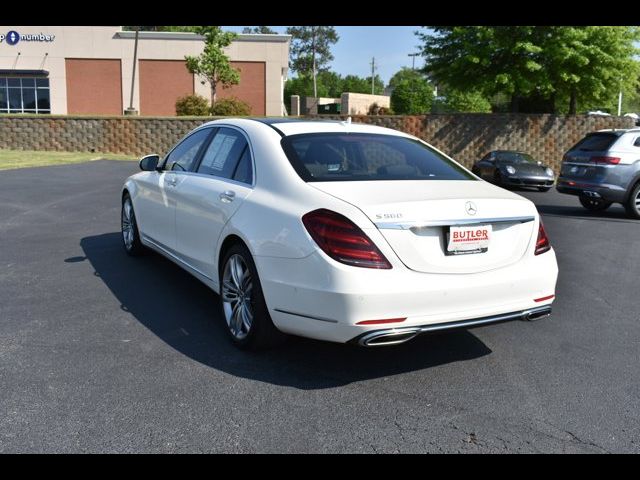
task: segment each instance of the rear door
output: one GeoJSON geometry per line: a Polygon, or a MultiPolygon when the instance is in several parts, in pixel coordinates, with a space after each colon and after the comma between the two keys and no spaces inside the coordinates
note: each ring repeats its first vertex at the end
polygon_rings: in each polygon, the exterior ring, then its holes
{"type": "Polygon", "coordinates": [[[176,189],[176,215],[177,253],[180,258],[203,275],[217,283],[217,265],[215,261],[216,246],[223,228],[252,190],[254,172],[251,149],[248,139],[241,130],[231,127],[220,127],[206,148],[194,172],[187,175],[176,189]]]}

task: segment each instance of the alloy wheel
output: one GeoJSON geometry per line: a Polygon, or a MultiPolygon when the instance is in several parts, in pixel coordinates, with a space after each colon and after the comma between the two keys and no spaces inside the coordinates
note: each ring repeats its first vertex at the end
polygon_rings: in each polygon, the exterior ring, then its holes
{"type": "Polygon", "coordinates": [[[226,322],[231,333],[237,340],[243,340],[249,333],[254,318],[252,302],[253,284],[251,273],[243,257],[238,254],[231,255],[225,265],[222,278],[222,300],[224,313],[226,322]]]}
{"type": "Polygon", "coordinates": [[[130,198],[127,198],[124,203],[122,210],[122,233],[125,246],[127,250],[131,250],[133,246],[134,238],[135,218],[133,213],[133,209],[130,198]]]}

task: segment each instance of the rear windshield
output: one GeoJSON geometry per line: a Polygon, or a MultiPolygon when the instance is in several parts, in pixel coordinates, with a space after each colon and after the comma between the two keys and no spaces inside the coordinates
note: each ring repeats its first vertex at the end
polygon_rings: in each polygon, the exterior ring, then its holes
{"type": "Polygon", "coordinates": [[[353,133],[319,133],[287,136],[282,141],[283,148],[292,165],[302,179],[308,182],[388,180],[475,180],[474,176],[436,151],[422,143],[412,139],[392,135],[353,133]]]}
{"type": "Polygon", "coordinates": [[[574,146],[571,150],[588,151],[603,151],[608,150],[619,137],[618,135],[607,133],[596,133],[588,135],[574,146]]]}

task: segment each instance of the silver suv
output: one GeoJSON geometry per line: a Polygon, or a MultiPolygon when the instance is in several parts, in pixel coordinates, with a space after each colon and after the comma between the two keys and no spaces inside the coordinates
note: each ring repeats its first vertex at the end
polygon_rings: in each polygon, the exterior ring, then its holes
{"type": "Polygon", "coordinates": [[[580,203],[590,211],[604,211],[613,203],[622,203],[630,217],[640,220],[640,127],[635,129],[603,130],[588,134],[564,155],[560,175],[557,180],[556,188],[559,192],[579,196],[580,203]]]}

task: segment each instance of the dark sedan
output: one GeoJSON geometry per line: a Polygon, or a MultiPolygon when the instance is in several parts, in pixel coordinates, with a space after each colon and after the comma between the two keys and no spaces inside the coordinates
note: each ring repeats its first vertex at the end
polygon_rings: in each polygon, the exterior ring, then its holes
{"type": "Polygon", "coordinates": [[[523,152],[504,150],[496,150],[488,153],[479,161],[473,165],[472,172],[483,179],[501,186],[522,187],[533,187],[544,192],[550,190],[554,183],[554,173],[552,169],[536,160],[528,154],[523,152]]]}

